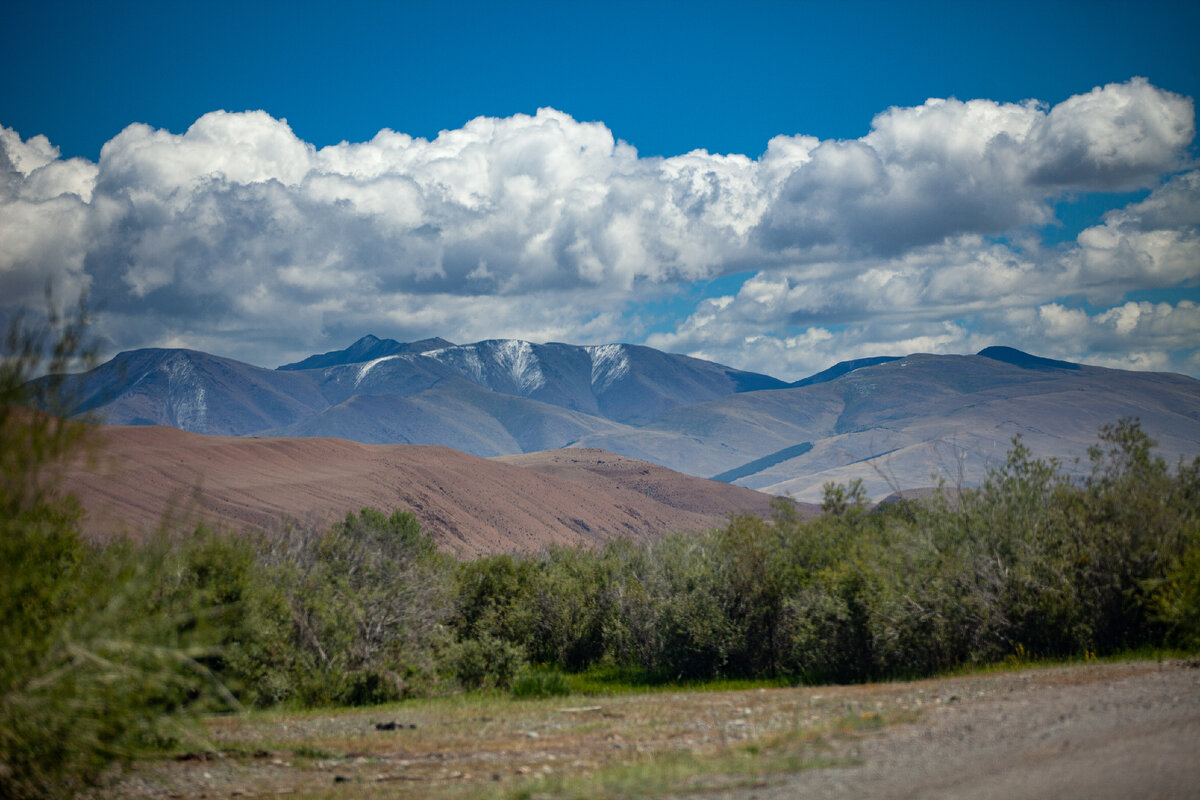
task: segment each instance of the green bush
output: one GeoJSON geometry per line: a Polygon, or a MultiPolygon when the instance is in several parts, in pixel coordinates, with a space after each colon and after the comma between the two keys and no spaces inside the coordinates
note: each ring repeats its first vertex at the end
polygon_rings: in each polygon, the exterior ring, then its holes
{"type": "Polygon", "coordinates": [[[17,799],[70,797],[99,780],[112,763],[143,749],[171,743],[187,731],[179,722],[188,712],[237,704],[205,665],[217,638],[201,603],[168,600],[164,580],[178,568],[178,553],[160,539],[145,545],[92,546],[79,538],[77,503],[59,493],[58,470],[66,459],[84,455],[86,427],[27,407],[60,408],[67,400],[53,395],[62,382],[52,377],[37,384],[41,396],[32,394],[29,383],[49,350],[51,372],[62,372],[78,353],[85,319],[81,316],[57,329],[54,313],[46,327],[23,328],[19,321],[8,336],[0,368],[0,796],[17,799]]]}
{"type": "Polygon", "coordinates": [[[1167,631],[1165,641],[1167,645],[1200,652],[1200,544],[1193,544],[1176,563],[1169,568],[1166,578],[1154,585],[1153,605],[1155,613],[1155,620],[1163,624],[1167,631]]]}
{"type": "Polygon", "coordinates": [[[193,602],[206,609],[208,623],[216,626],[214,633],[218,645],[213,656],[204,661],[245,704],[263,706],[278,703],[289,698],[294,692],[294,676],[284,668],[295,658],[291,641],[292,619],[284,571],[264,563],[265,539],[201,527],[179,540],[179,562],[164,586],[165,602],[193,602]]]}
{"type": "Polygon", "coordinates": [[[778,677],[807,682],[864,680],[926,675],[968,664],[999,661],[1009,657],[1068,656],[1174,643],[1193,647],[1200,639],[1200,461],[1172,470],[1152,455],[1153,444],[1134,421],[1126,420],[1101,428],[1090,477],[1070,480],[1055,461],[1035,459],[1018,437],[1006,458],[977,490],[869,510],[861,486],[827,486],[824,515],[805,522],[787,502],[775,503],[771,520],[737,517],[722,529],[698,535],[671,535],[650,543],[613,542],[601,550],[552,550],[534,557],[499,556],[459,565],[455,617],[456,634],[470,656],[465,684],[490,685],[484,653],[502,645],[518,648],[533,661],[574,672],[596,667],[633,671],[654,680],[778,677]]]}
{"type": "Polygon", "coordinates": [[[534,612],[530,601],[536,581],[534,562],[526,558],[503,554],[461,563],[457,568],[455,604],[452,625],[461,640],[489,637],[510,642],[530,642],[533,636],[534,612]]]}
{"type": "MultiPolygon", "coordinates": [[[[451,641],[445,624],[451,609],[452,575],[447,557],[441,555],[410,512],[395,511],[389,516],[366,508],[324,532],[300,529],[265,543],[260,560],[280,594],[252,597],[259,617],[271,610],[282,613],[283,626],[270,643],[278,650],[269,671],[255,678],[257,697],[269,702],[292,699],[305,705],[374,703],[428,693],[437,683],[441,669],[439,655],[451,641]],[[283,697],[267,694],[285,681],[287,688],[283,697]]],[[[252,657],[237,663],[240,680],[254,679],[258,665],[252,657]]]]}
{"type": "Polygon", "coordinates": [[[484,634],[455,644],[450,660],[454,676],[462,687],[470,689],[509,689],[528,666],[524,649],[519,645],[484,634]]]}

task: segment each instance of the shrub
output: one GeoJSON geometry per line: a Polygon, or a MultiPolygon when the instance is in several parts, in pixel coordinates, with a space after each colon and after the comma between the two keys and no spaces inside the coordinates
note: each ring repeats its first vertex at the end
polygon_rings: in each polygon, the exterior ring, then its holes
{"type": "Polygon", "coordinates": [[[67,797],[96,782],[112,763],[142,748],[172,741],[182,731],[176,721],[188,711],[234,701],[201,661],[211,654],[211,628],[204,624],[204,609],[193,603],[163,603],[163,577],[173,571],[177,554],[159,540],[139,549],[126,545],[99,548],[80,541],[78,504],[58,492],[57,469],[65,459],[80,456],[87,431],[82,425],[21,406],[34,403],[55,409],[67,401],[53,394],[62,382],[54,376],[39,383],[41,396],[33,396],[29,382],[49,350],[51,372],[61,372],[79,352],[85,320],[82,309],[77,317],[58,328],[54,312],[45,327],[23,327],[19,320],[10,331],[0,366],[0,796],[19,799],[67,797]]]}
{"type": "MultiPolygon", "coordinates": [[[[282,592],[280,596],[255,595],[254,600],[262,609],[282,607],[286,614],[285,637],[272,672],[258,677],[259,697],[267,698],[266,689],[277,687],[280,674],[287,677],[290,692],[273,700],[294,699],[306,705],[373,703],[426,693],[437,681],[440,653],[450,642],[444,624],[450,614],[452,591],[450,565],[410,512],[396,511],[389,516],[366,508],[325,531],[298,530],[263,545],[262,563],[282,592]]],[[[248,657],[238,668],[244,678],[258,666],[248,657]]]]}
{"type": "Polygon", "coordinates": [[[508,689],[528,665],[524,650],[521,646],[484,634],[458,643],[453,648],[450,660],[454,676],[462,687],[470,689],[489,688],[508,689]]]}
{"type": "Polygon", "coordinates": [[[460,564],[456,573],[456,598],[452,623],[460,640],[489,637],[513,643],[528,642],[533,636],[534,613],[530,600],[535,582],[534,565],[529,559],[505,554],[486,557],[460,564]]]}

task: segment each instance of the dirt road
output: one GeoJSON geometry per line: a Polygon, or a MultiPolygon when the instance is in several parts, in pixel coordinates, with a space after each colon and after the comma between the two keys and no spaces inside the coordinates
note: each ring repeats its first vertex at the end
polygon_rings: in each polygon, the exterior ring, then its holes
{"type": "Polygon", "coordinates": [[[740,800],[778,800],[796,798],[967,798],[978,800],[1022,798],[1200,798],[1200,664],[1193,662],[1115,677],[1107,672],[1033,674],[975,697],[954,695],[915,723],[834,744],[836,756],[862,760],[859,766],[819,769],[794,774],[774,785],[714,796],[740,800]]]}

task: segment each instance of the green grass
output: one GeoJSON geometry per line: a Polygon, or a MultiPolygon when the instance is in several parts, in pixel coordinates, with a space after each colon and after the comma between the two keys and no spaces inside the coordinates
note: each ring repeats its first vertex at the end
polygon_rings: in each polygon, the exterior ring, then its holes
{"type": "Polygon", "coordinates": [[[514,698],[542,698],[568,695],[572,693],[572,688],[564,674],[559,670],[552,668],[533,668],[518,676],[514,681],[510,691],[514,698]]]}
{"type": "Polygon", "coordinates": [[[301,745],[292,749],[293,756],[297,758],[312,759],[332,759],[345,757],[345,756],[319,747],[314,747],[307,745],[301,745]]]}
{"type": "Polygon", "coordinates": [[[755,679],[723,678],[679,680],[640,669],[597,665],[577,673],[569,673],[565,677],[572,693],[595,696],[617,696],[627,694],[655,692],[711,692],[749,690],[763,688],[782,688],[796,685],[794,681],[783,678],[759,678],[755,679]]]}
{"type": "MultiPolygon", "coordinates": [[[[583,671],[563,675],[571,694],[597,697],[678,692],[714,692],[793,687],[803,685],[795,680],[783,677],[749,679],[725,678],[678,680],[634,668],[621,668],[609,666],[593,666],[583,671]]],[[[928,678],[945,678],[1002,673],[1021,670],[1033,666],[1069,666],[1090,663],[1117,663],[1152,660],[1184,659],[1200,655],[1186,649],[1140,647],[1101,656],[1086,653],[1065,657],[1038,656],[1019,649],[1002,660],[962,665],[930,675],[924,673],[899,676],[883,682],[903,682],[928,678]]]]}
{"type": "Polygon", "coordinates": [[[592,776],[578,777],[551,776],[526,781],[521,787],[497,791],[489,797],[516,800],[553,797],[557,800],[593,800],[600,797],[609,800],[634,800],[641,798],[711,793],[746,788],[760,788],[781,782],[784,775],[810,769],[837,766],[850,766],[858,762],[852,759],[836,759],[790,753],[783,750],[765,752],[760,748],[746,747],[715,756],[702,756],[689,753],[658,754],[653,758],[603,769],[592,776]]]}
{"type": "Polygon", "coordinates": [[[1172,660],[1193,658],[1200,654],[1193,651],[1171,648],[1138,647],[1100,656],[1090,652],[1066,657],[1040,656],[1021,651],[1016,652],[1000,661],[962,665],[931,676],[935,678],[946,678],[1014,672],[1033,667],[1075,666],[1088,663],[1117,664],[1131,662],[1172,660]]]}

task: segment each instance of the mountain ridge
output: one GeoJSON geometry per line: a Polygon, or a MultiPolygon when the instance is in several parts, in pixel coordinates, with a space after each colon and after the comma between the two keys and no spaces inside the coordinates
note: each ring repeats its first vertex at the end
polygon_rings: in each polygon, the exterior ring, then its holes
{"type": "Polygon", "coordinates": [[[367,334],[345,349],[307,357],[301,361],[275,367],[280,371],[296,371],[368,361],[380,357],[407,352],[418,353],[454,344],[438,337],[405,343],[390,339],[381,339],[371,334],[367,334]]]}
{"type": "Polygon", "coordinates": [[[493,457],[569,447],[594,447],[699,477],[718,476],[742,486],[818,501],[825,481],[864,480],[872,497],[944,481],[976,486],[1002,458],[1014,434],[1021,434],[1036,456],[1084,460],[1101,424],[1137,416],[1170,460],[1200,454],[1200,381],[1171,373],[1132,372],[1047,359],[998,345],[971,355],[918,354],[855,359],[793,383],[635,344],[577,345],[495,339],[460,345],[434,338],[408,344],[366,335],[350,346],[273,370],[188,350],[131,350],[65,384],[82,401],[76,410],[104,413],[110,424],[163,424],[210,435],[334,437],[374,444],[443,444],[477,456],[493,457]]]}

